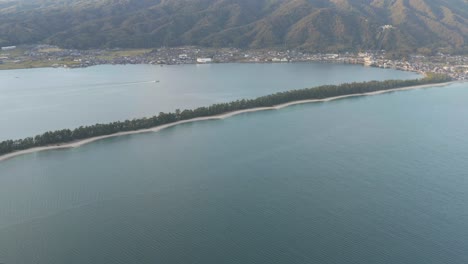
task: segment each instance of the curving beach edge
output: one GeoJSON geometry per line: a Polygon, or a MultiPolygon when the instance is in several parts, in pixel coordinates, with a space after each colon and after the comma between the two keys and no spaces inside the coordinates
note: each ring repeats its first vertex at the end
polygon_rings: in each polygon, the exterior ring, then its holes
{"type": "Polygon", "coordinates": [[[47,150],[65,149],[78,147],[100,140],[115,137],[127,135],[153,132],[157,132],[164,129],[186,123],[209,120],[216,120],[228,118],[239,114],[270,110],[278,110],[289,106],[309,103],[324,102],[353,97],[368,96],[400,91],[447,86],[456,83],[463,83],[463,81],[454,81],[450,82],[420,85],[371,92],[367,93],[354,94],[338,96],[321,99],[300,100],[269,107],[260,107],[235,111],[213,116],[200,117],[157,126],[151,128],[132,131],[120,132],[113,134],[94,137],[68,143],[58,144],[48,146],[38,147],[17,151],[0,156],[0,161],[2,161],[19,156],[47,150]]]}

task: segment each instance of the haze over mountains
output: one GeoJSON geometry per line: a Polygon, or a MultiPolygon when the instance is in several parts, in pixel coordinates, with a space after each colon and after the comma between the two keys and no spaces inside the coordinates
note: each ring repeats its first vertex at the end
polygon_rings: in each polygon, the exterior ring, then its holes
{"type": "Polygon", "coordinates": [[[142,48],[164,46],[197,45],[219,47],[263,48],[267,47],[286,48],[296,48],[312,51],[342,51],[368,49],[378,49],[427,52],[438,50],[462,52],[466,53],[468,40],[468,2],[464,0],[0,0],[0,46],[36,43],[47,43],[82,49],[93,48],[142,48]]]}

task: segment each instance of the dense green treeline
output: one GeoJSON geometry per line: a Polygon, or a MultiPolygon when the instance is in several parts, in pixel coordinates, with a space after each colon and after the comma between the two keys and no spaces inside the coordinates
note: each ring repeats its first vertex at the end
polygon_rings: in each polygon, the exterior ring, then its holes
{"type": "Polygon", "coordinates": [[[444,75],[434,74],[428,74],[425,78],[409,80],[398,80],[376,81],[353,83],[346,83],[339,85],[327,85],[316,87],[277,93],[252,99],[237,100],[232,102],[215,104],[207,107],[201,107],[191,110],[177,110],[172,113],[159,113],[159,115],[147,118],[120,121],[104,124],[97,124],[89,126],[82,126],[73,130],[67,129],[46,132],[40,135],[17,140],[7,140],[0,143],[0,155],[35,147],[64,143],[98,136],[114,134],[119,132],[139,130],[189,119],[216,115],[238,110],[248,109],[252,108],[272,106],[299,100],[316,99],[321,99],[345,95],[358,94],[424,84],[439,83],[450,81],[450,77],[444,75]]]}

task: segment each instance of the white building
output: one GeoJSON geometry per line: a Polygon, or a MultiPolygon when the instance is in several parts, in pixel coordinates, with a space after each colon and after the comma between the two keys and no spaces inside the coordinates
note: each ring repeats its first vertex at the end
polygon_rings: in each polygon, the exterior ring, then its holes
{"type": "Polygon", "coordinates": [[[11,50],[16,49],[16,46],[4,46],[6,47],[1,47],[1,50],[7,51],[5,50],[11,50]]]}
{"type": "Polygon", "coordinates": [[[372,57],[368,56],[369,57],[365,57],[364,60],[364,65],[369,66],[371,66],[375,64],[375,62],[372,57]]]}
{"type": "Polygon", "coordinates": [[[395,27],[392,25],[383,25],[381,28],[384,30],[392,29],[395,27]]]}
{"type": "Polygon", "coordinates": [[[208,63],[212,62],[212,59],[210,58],[197,58],[197,63],[208,63]]]}
{"type": "Polygon", "coordinates": [[[359,52],[358,55],[360,57],[367,57],[368,55],[368,53],[366,52],[359,52]]]}

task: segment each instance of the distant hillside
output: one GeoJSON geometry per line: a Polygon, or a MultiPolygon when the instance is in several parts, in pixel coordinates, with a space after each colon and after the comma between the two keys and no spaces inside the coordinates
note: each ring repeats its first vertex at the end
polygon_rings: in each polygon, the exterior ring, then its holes
{"type": "Polygon", "coordinates": [[[72,47],[81,49],[102,47],[109,48],[116,47],[131,48],[190,45],[254,48],[272,47],[285,48],[299,48],[311,51],[337,51],[367,49],[378,49],[427,52],[442,49],[449,51],[467,51],[468,35],[468,0],[0,0],[0,45],[13,45],[29,43],[50,43],[65,47],[72,47]]]}

